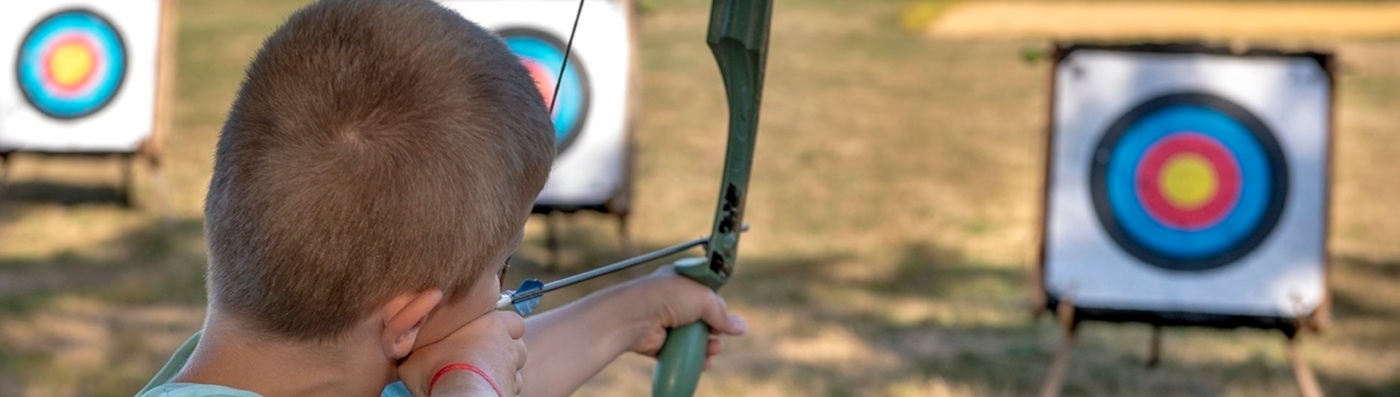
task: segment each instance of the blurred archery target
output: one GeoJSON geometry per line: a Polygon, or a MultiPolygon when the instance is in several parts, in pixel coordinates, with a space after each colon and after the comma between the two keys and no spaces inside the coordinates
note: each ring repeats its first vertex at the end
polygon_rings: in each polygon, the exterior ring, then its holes
{"type": "Polygon", "coordinates": [[[126,49],[121,36],[105,18],[89,10],[71,9],[52,14],[35,25],[22,41],[16,63],[19,86],[26,100],[41,113],[60,119],[75,118],[90,114],[109,104],[124,80],[126,49]]]}
{"type": "Polygon", "coordinates": [[[1107,129],[1095,151],[1109,155],[1096,157],[1091,169],[1091,187],[1095,212],[1106,233],[1125,250],[1145,263],[1171,270],[1202,270],[1226,265],[1250,253],[1273,231],[1285,202],[1288,179],[1283,154],[1271,131],[1247,110],[1221,97],[1198,93],[1181,93],[1154,97],[1127,112],[1107,129]]]}
{"type": "Polygon", "coordinates": [[[1141,319],[1172,317],[1189,323],[1221,318],[1287,319],[1313,312],[1324,300],[1325,241],[1332,92],[1329,55],[1313,53],[1256,52],[1243,54],[1202,46],[1076,46],[1060,47],[1054,68],[1041,283],[1050,303],[1069,296],[1080,311],[1104,313],[1133,313],[1141,319]]]}
{"type": "Polygon", "coordinates": [[[534,79],[541,96],[547,105],[558,85],[558,97],[551,116],[554,123],[558,153],[549,179],[537,200],[536,206],[567,210],[590,208],[601,209],[619,195],[625,195],[630,182],[628,132],[630,118],[628,101],[632,86],[633,63],[631,14],[625,1],[589,1],[584,3],[565,70],[560,74],[579,2],[567,0],[446,0],[443,4],[483,27],[497,33],[508,47],[515,52],[534,79]]]}
{"type": "Polygon", "coordinates": [[[518,54],[534,80],[539,91],[547,106],[552,106],[552,117],[556,130],[556,143],[560,151],[566,151],[581,129],[588,114],[589,97],[587,75],[583,70],[584,66],[577,57],[570,56],[569,62],[565,63],[566,43],[541,31],[527,28],[513,28],[497,32],[512,51],[518,54]]]}
{"type": "Polygon", "coordinates": [[[150,136],[154,115],[155,81],[160,13],[160,2],[156,0],[115,2],[77,1],[34,2],[7,2],[0,6],[0,38],[13,47],[0,48],[0,63],[10,75],[0,80],[0,151],[90,152],[131,152],[150,136]]]}

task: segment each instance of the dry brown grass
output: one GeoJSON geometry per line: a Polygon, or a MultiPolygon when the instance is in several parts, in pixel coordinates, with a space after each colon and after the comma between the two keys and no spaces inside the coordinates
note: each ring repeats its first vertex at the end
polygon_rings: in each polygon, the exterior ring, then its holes
{"type": "Polygon", "coordinates": [[[1053,2],[1023,1],[966,2],[947,9],[942,17],[926,27],[926,34],[942,37],[1038,37],[1116,39],[1126,37],[1151,38],[1239,38],[1243,37],[1262,38],[1293,37],[1322,38],[1384,38],[1400,36],[1400,4],[1384,2],[1261,2],[1157,1],[1123,2],[1081,1],[1053,2]]]}
{"type": "MultiPolygon", "coordinates": [[[[744,260],[726,293],[733,307],[751,320],[751,335],[728,341],[727,352],[702,381],[703,395],[837,395],[905,396],[1027,395],[1038,388],[1059,331],[1027,315],[1039,196],[1047,66],[1018,59],[1035,40],[928,39],[899,32],[899,4],[825,1],[778,3],[749,217],[755,229],[744,239],[744,260]]],[[[180,338],[196,329],[202,317],[203,247],[198,209],[209,171],[215,136],[244,64],[261,39],[297,1],[184,1],[179,105],[170,156],[175,222],[166,227],[149,211],[126,211],[107,201],[116,174],[109,163],[20,157],[13,173],[17,184],[0,217],[0,396],[129,395],[153,373],[180,338]]],[[[1336,325],[1303,346],[1331,395],[1396,395],[1400,389],[1400,238],[1400,188],[1393,182],[1400,173],[1400,43],[1388,41],[1327,43],[1342,57],[1333,233],[1336,325]]],[[[645,110],[640,129],[635,231],[642,246],[653,247],[705,233],[710,220],[723,148],[724,108],[717,70],[703,40],[706,5],[690,1],[659,4],[644,16],[645,110]]],[[[1295,393],[1278,334],[1258,331],[1169,330],[1163,366],[1151,371],[1143,367],[1148,327],[1088,324],[1076,352],[1066,391],[1078,395],[1285,395],[1295,393]]],[[[608,220],[599,216],[580,216],[565,225],[568,263],[595,263],[619,257],[608,220]]],[[[646,395],[652,364],[629,356],[600,375],[581,395],[646,395]]],[[[526,262],[545,259],[539,225],[532,225],[520,256],[526,262]]],[[[564,274],[525,264],[517,276],[556,278],[564,274]]],[[[553,306],[587,291],[577,290],[546,299],[553,306]]]]}

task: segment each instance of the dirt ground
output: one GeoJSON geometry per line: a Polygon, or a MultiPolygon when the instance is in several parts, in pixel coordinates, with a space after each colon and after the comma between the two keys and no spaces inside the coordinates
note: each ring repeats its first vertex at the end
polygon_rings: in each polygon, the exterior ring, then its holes
{"type": "Polygon", "coordinates": [[[1336,39],[1385,38],[1400,36],[1400,4],[1381,2],[1220,2],[1186,1],[1116,2],[1091,1],[1049,2],[987,1],[958,3],[947,7],[942,17],[932,21],[924,30],[927,34],[944,37],[1039,37],[1112,39],[1133,38],[1324,38],[1336,39]]]}
{"type": "MultiPolygon", "coordinates": [[[[1023,54],[1047,48],[1045,37],[956,37],[910,34],[901,29],[902,2],[821,0],[777,4],[761,129],[741,264],[723,295],[750,323],[750,335],[728,341],[726,352],[702,380],[701,395],[957,396],[1030,395],[1038,389],[1060,333],[1047,319],[1029,316],[1041,187],[1048,64],[1023,60],[1023,54]]],[[[153,210],[149,177],[138,178],[141,207],[131,211],[114,204],[117,170],[112,160],[19,156],[12,164],[10,185],[0,203],[0,396],[131,396],[203,319],[205,250],[199,211],[212,164],[213,144],[245,64],[262,40],[299,2],[294,0],[184,0],[181,9],[178,104],[168,160],[173,209],[166,221],[153,210]]],[[[1309,44],[1338,52],[1340,64],[1330,282],[1334,298],[1334,326],[1303,341],[1303,351],[1330,396],[1400,395],[1400,214],[1400,133],[1400,40],[1315,39],[1309,44]]],[[[645,114],[641,116],[633,229],[642,248],[659,247],[706,233],[712,212],[725,135],[723,87],[704,39],[707,1],[651,2],[642,17],[645,114]]],[[[1064,389],[1070,395],[1190,395],[1271,396],[1297,393],[1278,333],[1249,330],[1168,329],[1162,365],[1152,370],[1144,367],[1149,327],[1138,325],[1085,324],[1064,389]]],[[[547,269],[540,223],[532,221],[511,278],[555,279],[622,256],[609,218],[585,214],[563,222],[565,248],[562,269],[547,269]]],[[[646,395],[651,374],[651,360],[628,356],[599,375],[579,395],[646,395]]],[[[545,299],[547,308],[621,279],[620,275],[545,299]]]]}

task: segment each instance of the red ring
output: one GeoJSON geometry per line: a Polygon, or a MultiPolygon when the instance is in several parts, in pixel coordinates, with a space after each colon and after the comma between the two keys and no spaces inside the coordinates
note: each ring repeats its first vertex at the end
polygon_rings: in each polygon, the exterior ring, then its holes
{"type": "Polygon", "coordinates": [[[1227,216],[1238,201],[1241,189],[1240,169],[1237,160],[1229,150],[1218,141],[1204,134],[1188,131],[1183,131],[1167,135],[1148,148],[1135,173],[1136,189],[1139,201],[1153,219],[1169,227],[1188,230],[1201,230],[1217,224],[1227,216]],[[1163,167],[1168,160],[1183,153],[1192,153],[1205,158],[1211,165],[1217,175],[1217,188],[1215,193],[1205,204],[1193,209],[1180,208],[1170,202],[1161,190],[1158,181],[1163,167]]]}
{"type": "Polygon", "coordinates": [[[66,86],[58,82],[50,73],[50,68],[54,54],[57,48],[68,43],[77,43],[87,48],[92,54],[95,63],[102,61],[99,57],[96,43],[89,37],[80,33],[67,33],[51,40],[43,46],[42,53],[43,67],[39,68],[43,81],[49,84],[49,88],[61,96],[75,97],[91,89],[94,76],[99,68],[94,64],[93,69],[74,85],[66,86]]]}
{"type": "Polygon", "coordinates": [[[535,83],[536,87],[544,101],[546,106],[550,106],[551,96],[553,92],[556,82],[554,81],[555,77],[543,64],[536,59],[521,57],[520,59],[522,63],[527,69],[535,83]]]}

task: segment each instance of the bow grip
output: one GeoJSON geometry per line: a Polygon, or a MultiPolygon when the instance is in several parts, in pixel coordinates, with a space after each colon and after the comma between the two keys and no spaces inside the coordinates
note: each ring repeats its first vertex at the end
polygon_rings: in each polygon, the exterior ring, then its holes
{"type": "MultiPolygon", "coordinates": [[[[692,396],[697,386],[704,364],[709,338],[710,327],[701,320],[669,331],[659,355],[653,381],[653,397],[692,396]]],[[[708,259],[695,257],[678,260],[673,266],[678,273],[716,290],[725,281],[708,268],[708,259]]]]}

